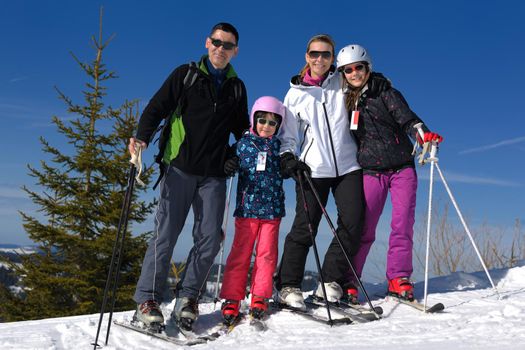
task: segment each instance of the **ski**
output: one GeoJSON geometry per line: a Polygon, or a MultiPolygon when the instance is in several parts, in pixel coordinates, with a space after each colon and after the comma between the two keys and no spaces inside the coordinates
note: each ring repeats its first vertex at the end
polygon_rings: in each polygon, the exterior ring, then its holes
{"type": "Polygon", "coordinates": [[[410,306],[420,311],[428,313],[435,313],[443,311],[445,308],[444,304],[440,303],[437,303],[429,307],[427,306],[426,311],[424,305],[424,304],[419,302],[415,300],[411,301],[399,297],[394,295],[387,295],[386,299],[388,300],[390,299],[399,303],[410,306]]]}
{"type": "Polygon", "coordinates": [[[194,345],[203,344],[209,340],[200,338],[188,339],[181,339],[177,337],[171,336],[166,334],[164,330],[160,332],[155,332],[151,330],[134,325],[128,322],[114,320],[113,323],[118,326],[141,333],[161,340],[181,346],[190,346],[194,345]]]}
{"type": "Polygon", "coordinates": [[[232,332],[235,327],[244,319],[244,314],[239,312],[239,315],[230,322],[221,321],[218,326],[214,327],[210,333],[201,335],[197,334],[192,330],[185,329],[176,324],[174,325],[180,333],[189,340],[194,339],[202,339],[208,341],[212,341],[223,335],[227,334],[232,332]]]}
{"type": "MultiPolygon", "coordinates": [[[[373,313],[371,309],[366,306],[368,305],[358,304],[353,304],[344,300],[340,300],[337,304],[342,307],[345,308],[351,308],[363,313],[373,313]]],[[[374,310],[377,315],[382,315],[383,311],[382,307],[378,306],[374,306],[374,310]]]]}
{"type": "MultiPolygon", "coordinates": [[[[346,310],[351,309],[355,310],[360,313],[367,314],[373,314],[374,312],[378,315],[383,315],[383,308],[379,306],[375,306],[373,311],[365,305],[357,304],[353,304],[343,299],[336,302],[330,302],[329,304],[338,308],[346,310]]],[[[324,305],[324,299],[315,295],[310,295],[306,300],[312,300],[316,302],[322,302],[324,305]]]]}
{"type": "Polygon", "coordinates": [[[156,332],[147,328],[144,328],[129,322],[114,320],[113,323],[119,326],[147,335],[175,344],[183,346],[190,346],[207,343],[215,340],[221,336],[229,333],[240,323],[244,316],[241,312],[239,316],[230,323],[226,323],[222,322],[215,326],[210,333],[204,334],[197,334],[190,330],[186,330],[173,323],[172,327],[168,326],[171,334],[174,330],[178,334],[182,335],[185,339],[175,336],[167,334],[165,325],[161,327],[160,332],[156,332]]]}
{"type": "Polygon", "coordinates": [[[262,332],[262,331],[266,331],[268,328],[265,321],[262,320],[254,317],[250,315],[250,323],[249,321],[250,326],[254,328],[256,330],[262,332]]]}
{"type": "Polygon", "coordinates": [[[306,310],[301,309],[297,308],[281,303],[275,301],[270,304],[272,308],[278,311],[284,311],[294,313],[313,321],[333,326],[334,325],[346,325],[354,323],[354,320],[347,315],[347,316],[340,318],[333,318],[330,321],[328,318],[318,315],[317,315],[312,311],[319,306],[308,305],[306,310]]]}
{"type": "MultiPolygon", "coordinates": [[[[384,312],[381,307],[375,307],[373,311],[361,305],[357,305],[345,303],[346,302],[329,302],[330,308],[349,317],[355,321],[360,323],[364,323],[381,319],[380,315],[384,312]]],[[[314,295],[310,295],[305,299],[305,303],[317,308],[322,307],[326,307],[326,303],[324,299],[314,295]]]]}

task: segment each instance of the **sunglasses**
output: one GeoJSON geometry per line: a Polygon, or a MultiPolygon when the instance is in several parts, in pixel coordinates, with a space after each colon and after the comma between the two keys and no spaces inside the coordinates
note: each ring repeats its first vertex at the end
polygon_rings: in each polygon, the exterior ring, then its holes
{"type": "Polygon", "coordinates": [[[234,49],[237,45],[233,43],[216,39],[210,37],[211,42],[214,46],[218,48],[222,46],[225,50],[230,50],[234,49]]]}
{"type": "Polygon", "coordinates": [[[349,66],[344,68],[342,71],[346,74],[350,74],[355,71],[363,71],[365,69],[365,65],[363,64],[359,64],[353,67],[349,66]]]}
{"type": "Polygon", "coordinates": [[[257,121],[259,124],[264,125],[268,124],[268,125],[272,127],[276,127],[278,125],[278,121],[268,120],[264,118],[258,118],[257,121]]]}
{"type": "Polygon", "coordinates": [[[309,51],[308,54],[310,58],[315,59],[319,58],[320,56],[324,59],[329,59],[332,57],[332,53],[329,51],[309,51]]]}

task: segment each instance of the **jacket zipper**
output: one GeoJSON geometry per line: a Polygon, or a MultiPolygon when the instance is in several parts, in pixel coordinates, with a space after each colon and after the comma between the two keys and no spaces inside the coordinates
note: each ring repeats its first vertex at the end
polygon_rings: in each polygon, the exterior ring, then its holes
{"type": "Polygon", "coordinates": [[[303,161],[304,162],[306,162],[306,157],[313,144],[314,140],[314,138],[312,138],[312,140],[309,144],[304,154],[303,161]]]}
{"type": "MultiPolygon", "coordinates": [[[[306,136],[307,132],[310,127],[310,125],[307,125],[303,133],[303,137],[302,142],[300,146],[300,150],[302,150],[304,145],[305,139],[306,141],[306,136]]],[[[300,113],[298,113],[298,117],[300,121],[300,113]]]]}
{"type": "Polygon", "coordinates": [[[325,117],[327,124],[329,137],[330,141],[330,145],[334,162],[335,165],[336,177],[340,177],[339,176],[337,161],[333,144],[333,140],[331,130],[325,103],[323,103],[323,108],[325,117]]]}

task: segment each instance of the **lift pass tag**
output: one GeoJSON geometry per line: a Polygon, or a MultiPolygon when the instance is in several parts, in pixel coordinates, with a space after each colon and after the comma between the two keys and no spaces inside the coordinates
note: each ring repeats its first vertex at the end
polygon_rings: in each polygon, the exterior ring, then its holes
{"type": "Polygon", "coordinates": [[[263,151],[259,152],[257,158],[257,162],[256,171],[265,171],[266,166],[267,152],[261,152],[263,151]]]}
{"type": "Polygon", "coordinates": [[[359,111],[352,111],[351,120],[350,129],[353,130],[357,130],[358,128],[359,115],[359,111]]]}

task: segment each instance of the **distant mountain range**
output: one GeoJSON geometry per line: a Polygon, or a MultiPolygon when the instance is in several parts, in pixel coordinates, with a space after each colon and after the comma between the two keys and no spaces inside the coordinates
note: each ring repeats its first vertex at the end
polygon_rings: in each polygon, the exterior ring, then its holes
{"type": "MultiPolygon", "coordinates": [[[[21,263],[20,255],[33,253],[37,251],[38,247],[36,246],[9,244],[0,244],[0,283],[10,288],[14,288],[19,279],[12,273],[10,268],[6,264],[2,262],[2,258],[14,263],[21,263]]],[[[315,288],[317,284],[317,272],[305,271],[302,287],[303,290],[311,290],[315,288]]],[[[214,264],[210,272],[208,282],[209,286],[206,291],[209,297],[214,297],[215,282],[217,279],[218,265],[214,264]]],[[[224,273],[224,265],[220,274],[224,273]]],[[[169,281],[174,285],[174,281],[169,281]]]]}
{"type": "Polygon", "coordinates": [[[8,287],[13,287],[17,283],[18,279],[11,271],[6,263],[2,262],[2,260],[6,259],[11,262],[17,263],[21,263],[20,255],[28,254],[33,253],[37,250],[36,246],[26,246],[11,244],[0,244],[0,283],[8,287]]]}

